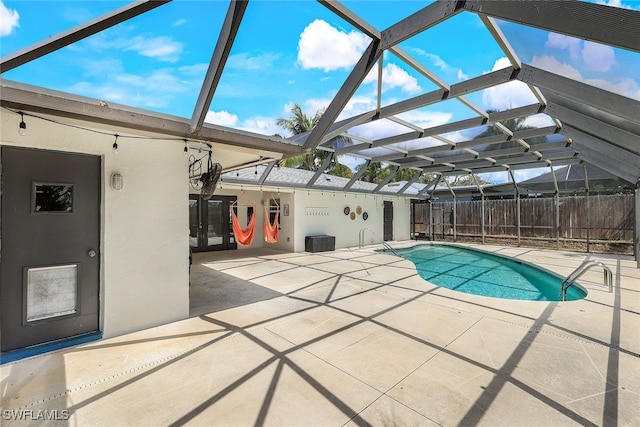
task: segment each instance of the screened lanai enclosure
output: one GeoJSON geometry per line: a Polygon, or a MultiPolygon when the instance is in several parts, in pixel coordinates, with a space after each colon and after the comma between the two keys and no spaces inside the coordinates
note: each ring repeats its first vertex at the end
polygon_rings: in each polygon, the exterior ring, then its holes
{"type": "Polygon", "coordinates": [[[217,144],[255,150],[254,155],[239,161],[214,148],[212,156],[224,168],[219,184],[392,195],[414,199],[414,234],[442,238],[503,236],[551,239],[558,247],[563,239],[577,239],[589,244],[606,240],[625,242],[638,255],[640,147],[640,13],[636,2],[444,0],[400,2],[141,1],[133,3],[95,2],[87,19],[75,26],[60,24],[58,35],[34,32],[31,45],[14,45],[9,37],[3,38],[1,69],[1,106],[25,122],[39,118],[104,126],[123,132],[154,132],[190,150],[217,144]],[[323,113],[312,130],[289,135],[272,125],[293,102],[323,113]],[[87,83],[90,72],[72,58],[82,53],[97,61],[106,49],[114,49],[124,56],[113,69],[119,79],[105,72],[102,84],[87,83]],[[135,31],[151,21],[154,38],[167,49],[180,45],[182,55],[163,59],[159,53],[121,42],[118,35],[149,36],[135,31]],[[315,154],[315,167],[306,174],[286,175],[282,159],[315,154]],[[338,178],[328,172],[337,163],[349,166],[350,173],[338,178]],[[529,179],[546,174],[545,189],[536,188],[529,179]],[[136,52],[148,62],[144,67],[128,60],[136,52]],[[375,180],[366,177],[375,166],[386,172],[375,180]],[[580,172],[580,178],[571,180],[563,167],[580,172]],[[146,66],[157,59],[166,61],[150,72],[146,66]],[[140,83],[163,75],[154,87],[140,83]],[[177,97],[189,102],[189,108],[178,107],[177,97]],[[166,16],[181,17],[180,23],[163,20],[166,16]],[[310,84],[296,84],[311,73],[310,84]],[[287,57],[284,45],[298,53],[287,57]],[[320,87],[321,97],[309,90],[320,87]]]}

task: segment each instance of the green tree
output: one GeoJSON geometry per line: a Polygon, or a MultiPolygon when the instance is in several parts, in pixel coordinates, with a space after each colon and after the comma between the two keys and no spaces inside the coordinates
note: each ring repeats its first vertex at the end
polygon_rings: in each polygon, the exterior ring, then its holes
{"type": "MultiPolygon", "coordinates": [[[[500,123],[513,132],[533,128],[525,123],[527,117],[518,117],[509,119],[499,122],[500,123]]],[[[484,131],[473,138],[476,139],[489,136],[505,134],[504,132],[494,125],[492,124],[484,131]]],[[[494,150],[505,148],[515,147],[518,143],[514,141],[508,141],[500,144],[493,144],[485,149],[494,150]]],[[[536,138],[531,138],[526,141],[530,144],[542,143],[546,141],[546,137],[534,137],[536,138]]],[[[487,113],[493,113],[497,110],[488,110],[487,113]]]]}
{"type": "MultiPolygon", "coordinates": [[[[312,116],[307,116],[298,104],[294,103],[291,109],[291,116],[288,118],[278,118],[276,124],[288,131],[293,135],[296,135],[312,131],[322,117],[323,111],[318,111],[312,116]]],[[[307,170],[312,171],[316,171],[320,168],[324,161],[331,153],[324,150],[314,150],[313,152],[287,158],[280,162],[282,166],[307,170]]],[[[323,172],[332,175],[351,178],[353,174],[350,168],[340,163],[337,158],[334,158],[329,167],[323,172]]],[[[334,149],[353,143],[350,138],[343,136],[337,136],[329,141],[328,145],[334,149]]]]}

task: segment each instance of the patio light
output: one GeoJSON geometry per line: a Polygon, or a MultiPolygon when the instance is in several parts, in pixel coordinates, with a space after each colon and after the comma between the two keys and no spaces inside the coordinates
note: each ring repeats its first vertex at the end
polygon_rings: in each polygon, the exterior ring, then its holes
{"type": "Polygon", "coordinates": [[[19,134],[22,136],[26,136],[27,134],[26,124],[24,121],[24,116],[22,112],[20,113],[21,117],[21,121],[19,125],[19,134]]]}

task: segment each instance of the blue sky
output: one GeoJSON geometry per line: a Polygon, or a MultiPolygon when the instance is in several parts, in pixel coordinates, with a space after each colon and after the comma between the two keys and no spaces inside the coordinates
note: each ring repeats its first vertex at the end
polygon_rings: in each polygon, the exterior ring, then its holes
{"type": "MultiPolygon", "coordinates": [[[[227,1],[186,1],[177,0],[138,17],[4,74],[4,78],[112,102],[184,117],[191,116],[228,5],[227,1]]],[[[255,0],[249,4],[206,120],[213,123],[270,135],[285,132],[274,124],[278,117],[287,117],[292,103],[298,103],[309,116],[327,106],[368,44],[369,38],[315,1],[271,1],[255,0]]],[[[640,100],[640,55],[626,51],[500,21],[500,26],[522,61],[640,100]]],[[[480,20],[472,13],[463,13],[402,43],[401,47],[450,85],[509,65],[508,61],[480,20]]],[[[18,1],[0,0],[0,52],[3,57],[129,3],[113,1],[18,1]]],[[[385,54],[381,104],[386,105],[433,90],[436,85],[391,54],[385,54]]],[[[344,5],[381,30],[429,4],[421,1],[345,1],[344,5]]],[[[535,102],[525,85],[515,82],[471,94],[467,97],[480,108],[501,110],[535,102]]],[[[460,102],[453,100],[401,115],[403,119],[423,128],[470,117],[475,114],[460,102]]],[[[364,81],[341,115],[347,117],[375,109],[377,98],[377,66],[364,81]]],[[[355,135],[373,139],[408,130],[387,120],[350,130],[355,135]]],[[[640,1],[603,1],[611,6],[640,9],[640,1]]],[[[544,116],[530,119],[531,124],[545,125],[549,120],[544,116]]],[[[468,135],[446,135],[453,140],[465,139],[468,135]]]]}

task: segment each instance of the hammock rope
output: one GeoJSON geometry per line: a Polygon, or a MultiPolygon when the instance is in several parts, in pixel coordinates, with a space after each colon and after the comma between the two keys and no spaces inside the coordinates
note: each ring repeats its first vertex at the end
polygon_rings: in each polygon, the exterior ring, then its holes
{"type": "Polygon", "coordinates": [[[269,216],[269,212],[270,208],[268,202],[264,204],[264,218],[263,233],[265,242],[270,243],[277,243],[279,239],[279,225],[278,221],[279,215],[279,205],[271,194],[271,199],[273,199],[276,206],[276,210],[273,224],[270,223],[269,216]]]}
{"type": "Polygon", "coordinates": [[[256,206],[254,205],[253,212],[249,223],[247,227],[243,229],[240,224],[233,208],[236,206],[237,208],[237,201],[235,201],[230,205],[232,220],[232,226],[234,234],[235,239],[238,244],[242,246],[250,246],[253,242],[255,236],[256,216],[256,206]]]}

